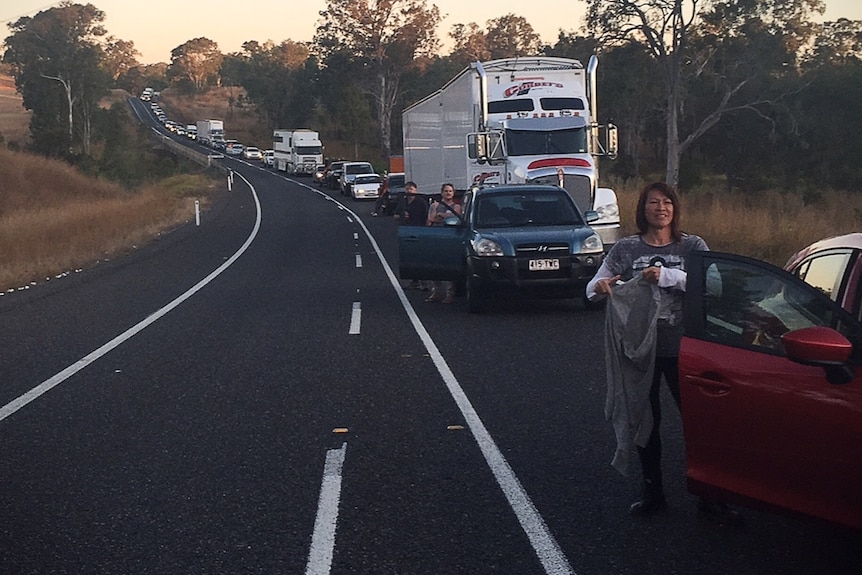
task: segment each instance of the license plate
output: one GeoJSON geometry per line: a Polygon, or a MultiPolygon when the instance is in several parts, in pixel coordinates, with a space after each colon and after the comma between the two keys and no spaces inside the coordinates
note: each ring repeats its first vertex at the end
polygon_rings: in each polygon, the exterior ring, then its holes
{"type": "Polygon", "coordinates": [[[559,259],[538,259],[536,260],[529,260],[529,271],[535,271],[559,270],[560,266],[559,259]]]}

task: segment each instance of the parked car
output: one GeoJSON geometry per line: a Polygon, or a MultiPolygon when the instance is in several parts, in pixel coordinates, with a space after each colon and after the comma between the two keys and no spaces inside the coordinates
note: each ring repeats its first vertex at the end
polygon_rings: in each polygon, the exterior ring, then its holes
{"type": "Polygon", "coordinates": [[[862,528],[862,456],[862,331],[855,296],[860,275],[858,234],[817,243],[791,258],[787,267],[792,273],[752,258],[715,252],[695,252],[686,258],[687,278],[685,329],[679,360],[682,412],[687,459],[687,478],[690,492],[729,502],[806,515],[857,529],[862,528]]]}
{"type": "Polygon", "coordinates": [[[258,160],[258,161],[262,159],[262,155],[259,148],[253,146],[245,147],[242,153],[243,157],[248,160],[258,160]]]}
{"type": "Polygon", "coordinates": [[[274,167],[274,150],[269,149],[263,151],[262,156],[262,161],[266,167],[274,167]]]}
{"type": "Polygon", "coordinates": [[[341,194],[346,196],[351,195],[351,188],[354,178],[360,174],[375,174],[374,169],[369,162],[344,162],[341,174],[339,178],[339,183],[341,194]]]}
{"type": "Polygon", "coordinates": [[[379,197],[383,179],[379,174],[360,174],[355,177],[352,183],[351,192],[353,199],[375,199],[379,197]]]}
{"type": "Polygon", "coordinates": [[[484,311],[496,290],[512,290],[552,297],[585,298],[585,286],[595,274],[603,259],[603,243],[588,223],[599,218],[596,212],[581,213],[568,193],[562,188],[545,185],[503,185],[470,191],[464,197],[462,217],[449,217],[443,226],[398,226],[400,278],[415,280],[449,280],[458,282],[466,291],[468,310],[473,313],[484,311]]]}
{"type": "Polygon", "coordinates": [[[819,289],[840,305],[857,319],[862,319],[862,262],[862,233],[853,233],[818,241],[794,254],[785,265],[785,269],[792,273],[807,283],[819,289]]]}

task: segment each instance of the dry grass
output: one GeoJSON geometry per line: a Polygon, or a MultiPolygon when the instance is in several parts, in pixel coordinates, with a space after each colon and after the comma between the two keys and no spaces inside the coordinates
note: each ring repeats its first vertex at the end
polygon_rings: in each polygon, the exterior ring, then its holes
{"type": "Polygon", "coordinates": [[[109,258],[148,241],[159,233],[194,217],[194,199],[200,198],[204,206],[206,195],[216,184],[205,175],[182,175],[134,191],[130,191],[104,180],[96,180],[83,175],[64,163],[27,154],[0,149],[0,180],[4,183],[0,198],[0,290],[7,290],[47,279],[102,259],[109,258]]]}
{"type": "Polygon", "coordinates": [[[23,149],[29,141],[29,125],[30,113],[24,109],[21,96],[17,93],[12,77],[0,74],[0,133],[7,144],[23,149]]]}
{"type": "MultiPolygon", "coordinates": [[[[801,194],[772,191],[749,195],[700,189],[682,196],[682,230],[702,236],[713,250],[742,254],[781,266],[798,250],[819,239],[862,230],[862,194],[833,191],[825,192],[815,199],[806,200],[801,194]]],[[[622,223],[625,233],[636,233],[634,217],[637,198],[643,182],[616,184],[622,223]]]]}

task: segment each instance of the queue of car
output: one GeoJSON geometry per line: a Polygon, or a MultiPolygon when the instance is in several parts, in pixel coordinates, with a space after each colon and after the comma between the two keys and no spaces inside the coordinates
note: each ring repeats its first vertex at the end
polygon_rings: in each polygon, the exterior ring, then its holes
{"type": "MultiPolygon", "coordinates": [[[[720,501],[815,518],[862,531],[862,351],[862,232],[819,241],[793,255],[782,269],[752,258],[720,252],[694,252],[686,260],[685,332],[681,343],[679,370],[688,488],[692,493],[720,501]]],[[[487,309],[492,293],[501,290],[527,291],[564,297],[582,297],[585,285],[603,260],[603,245],[589,224],[598,216],[593,212],[582,213],[564,190],[553,186],[500,186],[468,190],[463,199],[463,217],[449,217],[442,226],[399,226],[398,231],[400,276],[404,279],[454,280],[466,294],[468,311],[477,312],[487,309]]],[[[388,195],[382,209],[392,212],[392,206],[404,196],[405,173],[375,174],[370,163],[337,161],[316,168],[312,181],[359,200],[388,195]]],[[[225,152],[272,165],[272,151],[225,140],[225,152]]],[[[182,126],[168,120],[150,90],[141,95],[167,129],[182,133],[182,126]]]]}

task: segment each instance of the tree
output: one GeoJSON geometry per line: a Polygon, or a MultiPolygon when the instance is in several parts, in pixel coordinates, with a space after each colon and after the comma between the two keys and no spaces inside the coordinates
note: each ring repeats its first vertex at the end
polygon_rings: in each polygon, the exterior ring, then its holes
{"type": "Polygon", "coordinates": [[[666,180],[678,186],[681,155],[731,110],[746,109],[755,111],[757,106],[772,103],[781,96],[769,99],[760,94],[745,93],[742,89],[758,74],[763,74],[766,62],[759,50],[768,35],[782,39],[785,58],[769,58],[768,64],[780,67],[771,69],[770,73],[782,73],[782,68],[794,62],[787,62],[810,38],[814,30],[810,20],[810,14],[823,11],[823,0],[585,0],[587,4],[587,28],[607,47],[634,41],[642,46],[658,63],[665,95],[664,110],[666,121],[666,180]],[[687,91],[693,83],[701,82],[701,89],[708,80],[716,97],[712,109],[702,111],[702,117],[689,121],[685,135],[681,134],[680,122],[685,106],[687,91]],[[747,36],[755,32],[754,42],[747,36]]]}
{"type": "Polygon", "coordinates": [[[539,36],[525,18],[513,14],[509,14],[492,19],[487,22],[487,45],[491,59],[510,58],[524,56],[534,56],[540,54],[543,47],[539,36]]]}
{"type": "Polygon", "coordinates": [[[90,4],[84,5],[62,2],[59,7],[40,12],[32,17],[23,17],[9,26],[13,33],[7,39],[3,61],[11,65],[17,88],[22,95],[25,107],[33,112],[31,131],[35,148],[43,153],[58,155],[71,151],[76,140],[85,155],[90,153],[91,118],[98,107],[98,102],[107,90],[109,79],[101,70],[103,53],[99,40],[106,33],[102,25],[105,14],[90,4]],[[58,120],[65,126],[65,136],[59,137],[62,132],[57,129],[58,120]],[[76,131],[75,113],[82,122],[76,131]]]}
{"type": "Polygon", "coordinates": [[[441,19],[439,9],[434,5],[428,6],[426,0],[327,0],[327,9],[320,12],[321,19],[315,32],[314,44],[326,63],[330,55],[337,53],[347,54],[368,70],[364,80],[364,87],[374,100],[380,132],[380,143],[383,153],[388,156],[391,151],[391,123],[393,110],[400,94],[400,81],[405,72],[422,62],[422,57],[432,57],[438,46],[436,28],[441,19]]]}
{"type": "Polygon", "coordinates": [[[219,50],[217,43],[204,37],[200,37],[188,41],[172,50],[171,55],[171,62],[168,68],[168,77],[172,80],[187,80],[195,92],[201,92],[207,85],[219,83],[219,71],[224,57],[219,50]]]}
{"type": "Polygon", "coordinates": [[[140,65],[137,59],[141,54],[134,46],[133,41],[127,41],[110,36],[108,36],[103,47],[104,53],[103,66],[111,76],[115,82],[124,74],[129,72],[132,69],[140,65]]]}

